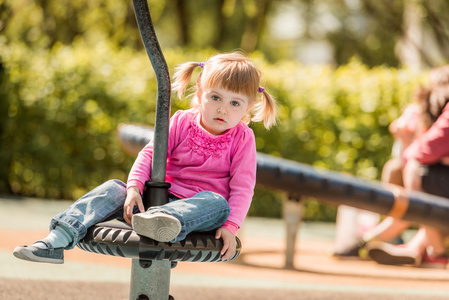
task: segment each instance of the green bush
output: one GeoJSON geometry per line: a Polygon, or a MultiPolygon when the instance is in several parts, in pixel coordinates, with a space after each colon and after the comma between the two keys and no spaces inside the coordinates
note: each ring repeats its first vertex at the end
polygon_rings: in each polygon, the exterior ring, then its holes
{"type": "MultiPolygon", "coordinates": [[[[155,77],[146,53],[111,45],[101,40],[93,46],[85,44],[80,38],[70,47],[56,43],[49,51],[31,50],[21,43],[8,44],[5,39],[0,37],[0,123],[1,149],[0,193],[50,198],[76,199],[90,189],[111,178],[125,180],[134,158],[125,156],[118,145],[114,132],[120,122],[153,124],[156,93],[155,77]]],[[[388,125],[410,101],[411,92],[423,79],[423,74],[383,67],[369,69],[355,60],[335,70],[329,66],[305,66],[293,61],[284,61],[271,65],[258,52],[250,56],[264,74],[263,86],[279,100],[279,125],[267,132],[260,123],[252,125],[255,132],[258,151],[294,160],[321,168],[344,172],[369,179],[378,179],[383,165],[389,157],[393,140],[388,131],[388,125]]],[[[257,188],[250,214],[254,215],[276,217],[281,215],[281,194],[257,188]]],[[[215,53],[212,49],[197,51],[184,51],[180,49],[167,49],[164,53],[171,72],[176,65],[187,60],[200,61],[215,53]]],[[[336,211],[311,199],[306,202],[305,219],[333,220],[336,211]]],[[[173,101],[172,112],[188,106],[187,102],[173,101]]]]}
{"type": "MultiPolygon", "coordinates": [[[[334,69],[329,66],[302,66],[295,62],[288,61],[270,65],[264,62],[262,57],[254,59],[264,73],[267,87],[276,97],[280,104],[280,124],[268,132],[259,123],[254,126],[258,151],[312,165],[319,168],[348,173],[366,179],[379,180],[384,163],[390,158],[393,139],[388,130],[388,126],[392,120],[399,116],[402,108],[411,101],[410,97],[414,89],[423,82],[426,75],[403,69],[386,68],[381,66],[370,69],[354,60],[347,65],[334,69]]],[[[320,203],[313,199],[306,199],[304,220],[335,220],[336,209],[320,203]]],[[[265,210],[264,214],[273,213],[269,216],[279,216],[280,209],[265,210]]],[[[251,206],[251,212],[259,212],[259,203],[251,206]]],[[[280,195],[276,194],[277,203],[281,202],[280,195]]]]}

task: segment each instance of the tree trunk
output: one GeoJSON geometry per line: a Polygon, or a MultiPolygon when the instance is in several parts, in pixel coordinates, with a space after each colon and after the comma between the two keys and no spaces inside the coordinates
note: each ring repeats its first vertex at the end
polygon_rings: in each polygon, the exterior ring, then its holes
{"type": "Polygon", "coordinates": [[[179,31],[180,35],[180,42],[181,46],[186,46],[190,43],[189,32],[188,23],[189,25],[189,17],[184,0],[176,0],[175,3],[176,14],[178,18],[179,31]]]}
{"type": "Polygon", "coordinates": [[[398,55],[401,62],[403,66],[406,66],[416,70],[422,69],[423,65],[421,50],[422,37],[421,14],[419,7],[418,0],[412,0],[408,1],[405,1],[404,5],[403,26],[404,30],[403,31],[404,33],[398,45],[398,55]]]}
{"type": "Polygon", "coordinates": [[[248,19],[245,28],[244,34],[243,34],[240,47],[247,52],[252,52],[257,49],[261,35],[263,30],[262,30],[265,24],[266,15],[268,11],[269,4],[269,0],[258,0],[257,3],[257,10],[255,14],[248,19]]]}

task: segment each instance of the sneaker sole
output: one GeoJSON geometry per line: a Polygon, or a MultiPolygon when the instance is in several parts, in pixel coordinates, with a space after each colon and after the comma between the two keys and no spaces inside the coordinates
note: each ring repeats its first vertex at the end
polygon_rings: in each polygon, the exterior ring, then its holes
{"type": "Polygon", "coordinates": [[[168,242],[176,238],[181,230],[181,225],[178,219],[172,216],[168,215],[154,215],[143,213],[141,214],[133,215],[132,222],[133,228],[137,234],[147,237],[160,242],[168,242]]]}
{"type": "Polygon", "coordinates": [[[13,255],[17,258],[28,261],[35,262],[49,263],[58,264],[62,264],[64,263],[64,259],[56,259],[37,256],[27,249],[23,247],[16,247],[14,251],[13,250],[13,255]]]}
{"type": "Polygon", "coordinates": [[[416,264],[416,260],[410,257],[406,256],[398,256],[392,255],[380,249],[373,249],[369,250],[369,256],[375,261],[380,264],[391,265],[414,265],[416,264]]]}

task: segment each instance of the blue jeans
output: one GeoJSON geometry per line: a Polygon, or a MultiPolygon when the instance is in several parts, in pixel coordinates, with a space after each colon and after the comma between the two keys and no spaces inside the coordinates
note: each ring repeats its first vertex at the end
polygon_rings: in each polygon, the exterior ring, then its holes
{"type": "MultiPolygon", "coordinates": [[[[51,230],[58,226],[63,229],[72,237],[72,241],[65,249],[72,249],[86,234],[88,228],[98,223],[116,219],[124,223],[123,212],[124,214],[123,206],[125,202],[127,193],[126,188],[126,184],[118,180],[109,180],[86,194],[74,203],[65,211],[57,215],[51,220],[50,229],[51,230]]],[[[181,224],[181,232],[172,242],[176,242],[185,239],[186,235],[193,231],[211,231],[220,227],[228,218],[230,211],[229,206],[225,198],[218,194],[207,191],[203,191],[190,198],[180,199],[174,196],[170,195],[168,204],[156,207],[150,207],[147,211],[161,211],[169,214],[177,218],[181,224]]],[[[134,209],[134,213],[139,213],[137,205],[134,209]]]]}

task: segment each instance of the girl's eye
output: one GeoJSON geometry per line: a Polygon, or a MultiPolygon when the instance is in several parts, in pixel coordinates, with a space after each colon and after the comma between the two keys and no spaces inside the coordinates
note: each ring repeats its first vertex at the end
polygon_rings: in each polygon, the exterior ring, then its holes
{"type": "Polygon", "coordinates": [[[239,102],[235,101],[232,101],[231,104],[233,106],[239,106],[240,105],[239,102]]]}
{"type": "Polygon", "coordinates": [[[216,101],[220,100],[221,99],[217,96],[212,96],[212,99],[216,101]]]}

